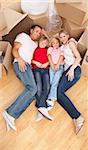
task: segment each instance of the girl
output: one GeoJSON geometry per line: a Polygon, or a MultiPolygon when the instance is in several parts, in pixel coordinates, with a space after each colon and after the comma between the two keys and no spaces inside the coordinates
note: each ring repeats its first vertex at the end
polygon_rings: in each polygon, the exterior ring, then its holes
{"type": "Polygon", "coordinates": [[[36,121],[38,121],[42,119],[42,115],[46,117],[51,120],[52,120],[52,118],[48,113],[46,101],[49,91],[50,86],[49,81],[49,75],[48,73],[49,63],[47,55],[47,53],[48,39],[46,37],[42,37],[39,42],[39,46],[35,51],[33,57],[32,64],[34,75],[36,81],[37,87],[36,102],[36,104],[38,108],[38,111],[41,113],[38,113],[38,116],[36,121]]]}
{"type": "Polygon", "coordinates": [[[49,71],[50,75],[50,84],[51,86],[50,91],[48,96],[47,105],[50,106],[51,106],[51,109],[53,107],[55,99],[56,101],[57,99],[57,88],[58,84],[63,72],[63,66],[64,62],[63,60],[64,58],[63,53],[60,48],[60,46],[59,48],[60,42],[58,38],[52,38],[51,43],[51,47],[48,48],[48,58],[50,63],[50,67],[49,71]]]}

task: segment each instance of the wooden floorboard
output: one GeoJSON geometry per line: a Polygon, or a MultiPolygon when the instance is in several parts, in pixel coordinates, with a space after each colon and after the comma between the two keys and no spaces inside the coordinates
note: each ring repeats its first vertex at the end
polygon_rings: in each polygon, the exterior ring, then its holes
{"type": "Polygon", "coordinates": [[[3,77],[0,81],[0,150],[88,150],[88,144],[87,146],[88,140],[88,109],[88,79],[84,77],[81,77],[81,78],[75,86],[70,89],[67,93],[72,100],[76,106],[78,108],[85,118],[85,123],[82,131],[77,135],[75,135],[73,123],[71,119],[68,115],[58,103],[56,102],[54,107],[52,111],[49,113],[53,116],[54,120],[50,121],[44,118],[43,120],[39,122],[35,122],[35,118],[36,116],[37,110],[35,107],[35,101],[30,105],[20,118],[16,120],[17,132],[16,132],[12,130],[9,132],[6,131],[6,126],[2,114],[5,108],[12,103],[18,95],[22,92],[24,88],[22,84],[16,77],[13,71],[13,69],[11,69],[9,74],[7,76],[4,72],[3,77]]]}

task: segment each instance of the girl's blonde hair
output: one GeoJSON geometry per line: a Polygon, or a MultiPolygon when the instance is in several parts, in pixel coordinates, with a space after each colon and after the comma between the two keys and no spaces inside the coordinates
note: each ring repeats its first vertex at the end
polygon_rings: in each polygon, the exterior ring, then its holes
{"type": "Polygon", "coordinates": [[[43,36],[40,38],[40,41],[46,40],[49,41],[47,37],[43,36]]]}
{"type": "Polygon", "coordinates": [[[43,36],[42,36],[39,41],[40,42],[45,41],[43,40],[47,40],[48,44],[47,43],[47,48],[49,45],[49,41],[47,37],[43,36]]]}
{"type": "Polygon", "coordinates": [[[57,40],[60,45],[60,41],[59,38],[55,37],[53,37],[50,42],[49,44],[52,48],[52,44],[54,40],[57,40]]]}

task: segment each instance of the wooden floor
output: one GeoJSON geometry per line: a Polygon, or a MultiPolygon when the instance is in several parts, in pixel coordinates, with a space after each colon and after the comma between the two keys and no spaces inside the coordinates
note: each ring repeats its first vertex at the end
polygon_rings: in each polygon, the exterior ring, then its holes
{"type": "Polygon", "coordinates": [[[7,106],[11,104],[14,99],[21,93],[24,87],[23,86],[19,80],[18,80],[13,72],[12,68],[8,76],[5,75],[5,72],[1,81],[0,79],[0,150],[88,150],[88,144],[87,146],[88,140],[88,109],[88,83],[88,79],[84,77],[81,77],[80,81],[73,87],[67,92],[67,93],[72,100],[76,106],[78,108],[85,118],[85,123],[83,129],[79,134],[80,135],[76,135],[75,136],[73,123],[71,119],[68,115],[56,101],[54,108],[50,113],[53,117],[55,121],[50,121],[44,118],[43,120],[39,122],[35,122],[35,118],[37,110],[36,109],[34,105],[35,102],[32,103],[19,119],[16,120],[17,132],[16,132],[12,130],[8,133],[6,130],[5,122],[3,118],[2,113],[7,106]]]}

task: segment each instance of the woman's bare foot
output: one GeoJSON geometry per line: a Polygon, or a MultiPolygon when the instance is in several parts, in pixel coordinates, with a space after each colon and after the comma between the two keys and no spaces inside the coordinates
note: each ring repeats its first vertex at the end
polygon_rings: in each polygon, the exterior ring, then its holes
{"type": "Polygon", "coordinates": [[[77,135],[82,128],[85,120],[84,119],[81,115],[78,117],[78,118],[73,120],[74,122],[75,128],[75,132],[77,135]]]}

